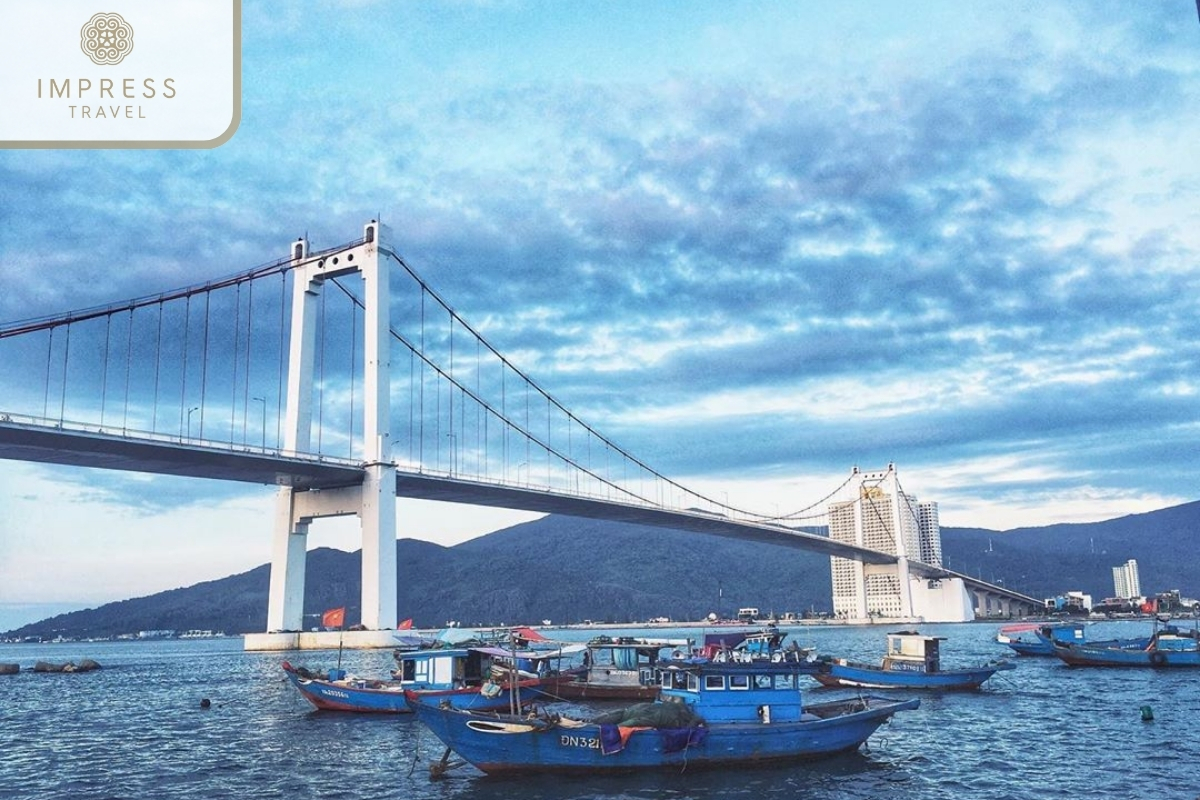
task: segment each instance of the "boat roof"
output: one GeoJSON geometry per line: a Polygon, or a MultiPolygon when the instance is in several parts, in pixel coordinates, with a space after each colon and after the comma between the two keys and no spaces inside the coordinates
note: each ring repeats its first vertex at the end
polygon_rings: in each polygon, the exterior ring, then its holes
{"type": "Polygon", "coordinates": [[[916,631],[898,631],[887,634],[891,637],[901,637],[914,639],[918,639],[926,641],[946,641],[947,637],[941,636],[923,635],[916,631]]]}
{"type": "Polygon", "coordinates": [[[685,638],[651,638],[629,637],[614,637],[600,636],[590,640],[585,646],[592,649],[623,648],[650,649],[659,650],[667,648],[690,647],[693,641],[685,638]]]}
{"type": "Polygon", "coordinates": [[[534,660],[543,660],[570,656],[587,649],[587,645],[581,644],[567,645],[551,650],[541,649],[537,650],[523,649],[519,650],[495,646],[475,647],[469,649],[495,657],[506,658],[514,658],[534,660]]]}

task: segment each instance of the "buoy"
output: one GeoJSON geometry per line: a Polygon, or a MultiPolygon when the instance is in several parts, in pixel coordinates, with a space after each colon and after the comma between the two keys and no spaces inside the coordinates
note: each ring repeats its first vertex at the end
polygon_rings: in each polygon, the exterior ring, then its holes
{"type": "Polygon", "coordinates": [[[211,701],[207,698],[202,698],[200,702],[200,709],[208,709],[211,705],[211,701]]]}
{"type": "Polygon", "coordinates": [[[1141,707],[1141,718],[1143,722],[1153,721],[1154,718],[1152,709],[1150,705],[1145,705],[1141,707]]]}

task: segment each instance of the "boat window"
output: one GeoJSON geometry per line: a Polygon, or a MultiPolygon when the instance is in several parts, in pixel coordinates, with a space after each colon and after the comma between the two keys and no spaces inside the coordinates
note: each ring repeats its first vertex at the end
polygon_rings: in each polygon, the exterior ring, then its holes
{"type": "Polygon", "coordinates": [[[774,676],[775,685],[775,689],[795,689],[795,676],[791,674],[779,674],[774,676]]]}
{"type": "Polygon", "coordinates": [[[402,672],[401,679],[405,681],[413,681],[415,678],[416,663],[411,660],[404,660],[402,663],[402,672]]]}
{"type": "Polygon", "coordinates": [[[722,690],[725,688],[724,677],[723,675],[705,675],[705,689],[712,690],[722,690]]]}
{"type": "Polygon", "coordinates": [[[729,688],[732,690],[748,690],[750,687],[750,676],[746,675],[731,675],[729,678],[729,688]]]}
{"type": "Polygon", "coordinates": [[[755,684],[756,688],[764,689],[768,689],[772,688],[772,676],[765,674],[759,674],[755,676],[755,684]]]}
{"type": "Polygon", "coordinates": [[[697,675],[689,672],[687,680],[687,689],[694,692],[699,690],[699,680],[697,675]]]}

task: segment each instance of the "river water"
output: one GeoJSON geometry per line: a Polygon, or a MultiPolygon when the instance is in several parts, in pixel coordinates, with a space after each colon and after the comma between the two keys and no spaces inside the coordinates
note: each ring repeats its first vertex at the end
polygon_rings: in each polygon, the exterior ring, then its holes
{"type": "MultiPolygon", "coordinates": [[[[869,798],[986,798],[1022,800],[1029,798],[1200,798],[1200,670],[1119,670],[1067,667],[1054,659],[1024,658],[1014,672],[1001,673],[979,693],[924,694],[920,709],[898,715],[869,741],[869,749],[824,761],[784,766],[577,778],[493,778],[464,766],[438,782],[430,779],[428,765],[442,755],[440,744],[412,718],[316,712],[285,682],[280,665],[285,658],[316,669],[336,665],[338,652],[244,653],[240,639],[215,640],[0,645],[0,663],[96,659],[103,668],[91,673],[0,675],[0,798],[43,800],[278,798],[455,800],[461,798],[541,800],[671,798],[803,798],[810,800],[869,798]],[[1154,720],[1142,721],[1142,707],[1150,706],[1154,720]]],[[[884,627],[788,627],[789,639],[824,654],[877,661],[885,648],[884,627]]],[[[921,632],[946,636],[942,662],[947,666],[976,664],[1008,654],[994,639],[999,624],[922,625],[921,632]]],[[[389,651],[345,651],[341,666],[361,675],[384,677],[392,661],[389,651]]],[[[1148,632],[1151,623],[1102,621],[1089,630],[1090,639],[1148,632]]],[[[700,629],[641,631],[631,629],[604,633],[697,637],[700,629]]],[[[831,698],[847,692],[813,685],[809,699],[831,698]]],[[[598,631],[565,631],[555,637],[582,641],[598,631]]]]}

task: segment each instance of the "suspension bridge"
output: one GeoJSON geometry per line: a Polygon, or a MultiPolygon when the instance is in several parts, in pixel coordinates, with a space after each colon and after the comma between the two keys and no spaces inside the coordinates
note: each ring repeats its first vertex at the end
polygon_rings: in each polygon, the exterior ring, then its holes
{"type": "Polygon", "coordinates": [[[267,630],[302,630],[306,534],[314,519],[358,514],[363,532],[362,624],[373,631],[396,625],[396,496],[622,521],[791,546],[869,565],[899,565],[909,574],[933,580],[958,577],[974,592],[976,610],[1027,613],[1040,603],[1028,596],[921,562],[914,554],[837,540],[823,533],[828,505],[848,490],[849,480],[816,502],[787,515],[755,513],[691,490],[656,470],[584,421],[485,339],[395,251],[388,227],[372,219],[355,241],[320,251],[297,239],[283,258],[215,280],[167,292],[0,326],[0,458],[275,485],[277,493],[267,630]]]}

